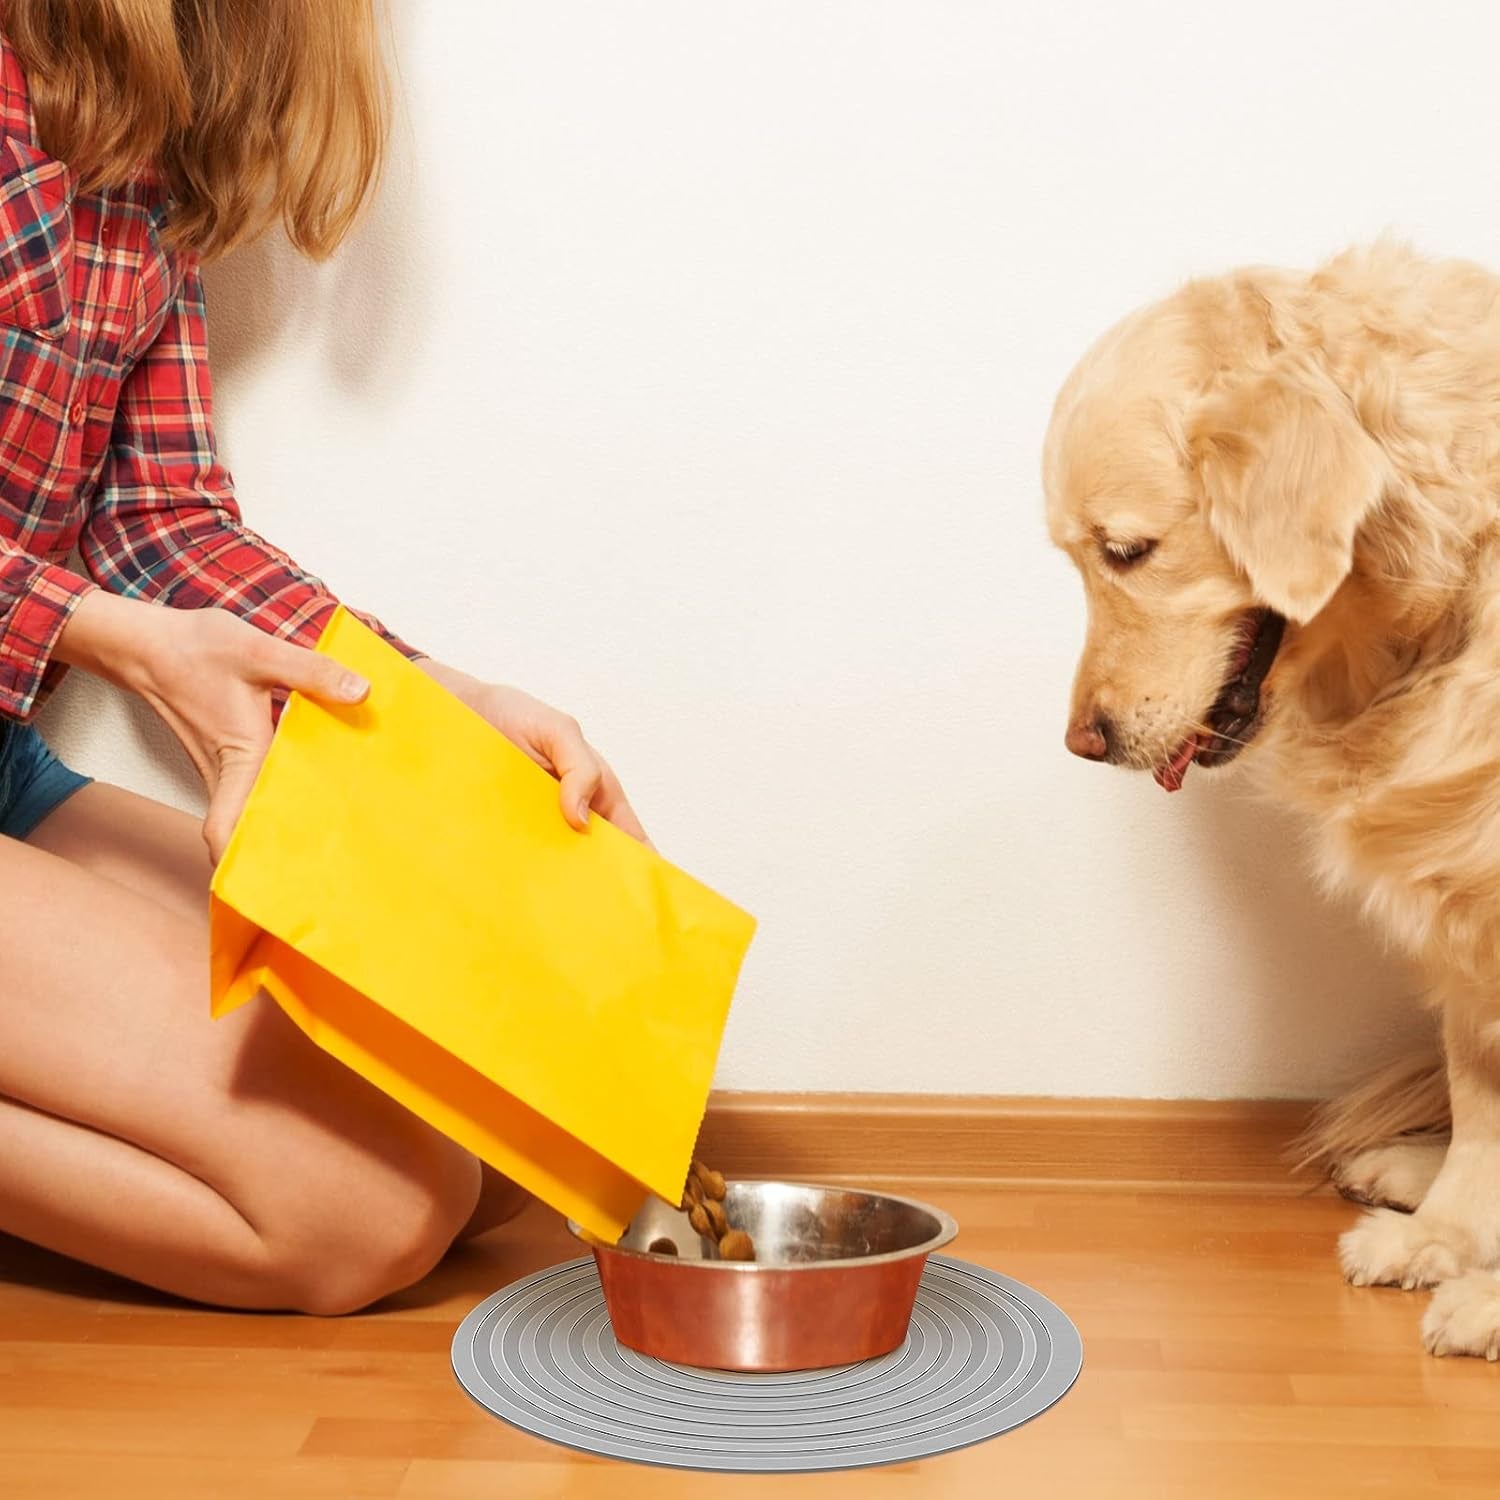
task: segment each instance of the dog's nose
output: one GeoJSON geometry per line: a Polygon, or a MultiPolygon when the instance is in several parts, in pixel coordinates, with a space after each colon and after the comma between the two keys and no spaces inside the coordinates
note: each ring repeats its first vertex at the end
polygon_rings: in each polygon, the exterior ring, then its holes
{"type": "Polygon", "coordinates": [[[1095,761],[1105,761],[1109,756],[1111,747],[1110,724],[1101,714],[1078,720],[1069,726],[1065,738],[1066,747],[1072,753],[1082,758],[1095,761]]]}

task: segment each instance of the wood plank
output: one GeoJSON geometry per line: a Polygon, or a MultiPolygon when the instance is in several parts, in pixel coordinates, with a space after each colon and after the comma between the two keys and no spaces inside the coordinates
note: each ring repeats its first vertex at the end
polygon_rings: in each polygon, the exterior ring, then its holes
{"type": "Polygon", "coordinates": [[[80,1451],[63,1460],[30,1454],[5,1454],[0,1491],[7,1500],[70,1500],[74,1497],[150,1497],[154,1500],[301,1500],[392,1500],[398,1493],[410,1465],[406,1462],[365,1461],[313,1462],[296,1459],[263,1459],[248,1455],[237,1457],[188,1457],[160,1454],[148,1456],[80,1451]]]}
{"type": "Polygon", "coordinates": [[[1262,1405],[1205,1406],[1199,1403],[1131,1401],[1121,1411],[1126,1435],[1190,1444],[1237,1443],[1306,1443],[1322,1447],[1333,1444],[1364,1449],[1431,1447],[1485,1449],[1493,1455],[1500,1474],[1500,1403],[1491,1403],[1487,1409],[1454,1410],[1444,1405],[1398,1406],[1262,1405]]]}
{"type": "MultiPolygon", "coordinates": [[[[242,1411],[232,1402],[211,1421],[180,1416],[176,1405],[185,1388],[169,1375],[160,1376],[147,1421],[139,1405],[114,1406],[109,1390],[101,1390],[93,1403],[87,1406],[34,1404],[27,1380],[6,1380],[11,1393],[0,1406],[0,1453],[8,1460],[19,1455],[50,1455],[61,1465],[72,1463],[79,1455],[148,1455],[218,1459],[295,1456],[302,1447],[315,1420],[303,1404],[288,1402],[276,1410],[253,1414],[242,1411]]],[[[79,1369],[80,1378],[87,1383],[93,1372],[85,1362],[79,1369]]]]}
{"type": "Polygon", "coordinates": [[[876,1162],[881,1181],[1071,1183],[1134,1187],[1283,1191],[1290,1177],[1285,1149],[1307,1120],[1312,1105],[1302,1100],[1161,1101],[864,1094],[775,1094],[725,1092],[711,1099],[700,1142],[700,1155],[731,1177],[785,1176],[806,1181],[868,1179],[876,1162]]]}

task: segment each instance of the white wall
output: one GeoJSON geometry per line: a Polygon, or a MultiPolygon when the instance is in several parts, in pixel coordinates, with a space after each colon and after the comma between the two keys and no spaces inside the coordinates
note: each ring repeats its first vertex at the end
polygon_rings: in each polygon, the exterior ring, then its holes
{"type": "MultiPolygon", "coordinates": [[[[211,284],[223,438],[251,521],[432,651],[570,706],[616,762],[662,848],[762,917],[721,1070],[726,1086],[1158,1095],[1298,1094],[1331,1085],[1411,1024],[1406,979],[1301,877],[1293,834],[1200,773],[1170,802],[1147,780],[1074,762],[1060,746],[1067,687],[1082,624],[1080,589],[1044,539],[1036,469],[1051,394],[1099,328],[1185,274],[1257,259],[1304,263],[1391,226],[1438,250],[1500,261],[1500,204],[1493,189],[1500,20],[1489,5],[958,4],[955,0],[788,0],[737,6],[654,0],[622,5],[394,0],[406,108],[392,179],[367,232],[324,272],[261,249],[219,269],[211,284]]],[[[191,784],[122,706],[76,686],[50,718],[57,740],[85,766],[183,801],[191,784]]]]}

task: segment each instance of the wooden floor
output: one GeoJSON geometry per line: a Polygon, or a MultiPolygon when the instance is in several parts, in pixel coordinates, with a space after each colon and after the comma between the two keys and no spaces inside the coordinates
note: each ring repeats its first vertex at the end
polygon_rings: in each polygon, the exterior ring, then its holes
{"type": "Polygon", "coordinates": [[[1500,1368],[1476,1360],[1430,1360],[1417,1346],[1421,1295],[1345,1288],[1335,1272],[1331,1242],[1354,1210],[1331,1196],[927,1186],[922,1191],[955,1212],[964,1230],[954,1252],[1026,1281],[1058,1301],[1082,1327],[1086,1369],[1071,1393],[1036,1421],[985,1445],[924,1463],[840,1475],[777,1478],[711,1477],[584,1459],[511,1430],[470,1404],[448,1368],[448,1344],[461,1315],[502,1284],[574,1253],[555,1221],[541,1210],[456,1255],[428,1282],[387,1310],[341,1321],[219,1315],[172,1305],[0,1239],[0,1493],[5,1499],[302,1497],[521,1500],[553,1496],[664,1500],[761,1495],[878,1497],[1079,1496],[1148,1500],[1464,1496],[1492,1500],[1500,1491],[1500,1368]]]}

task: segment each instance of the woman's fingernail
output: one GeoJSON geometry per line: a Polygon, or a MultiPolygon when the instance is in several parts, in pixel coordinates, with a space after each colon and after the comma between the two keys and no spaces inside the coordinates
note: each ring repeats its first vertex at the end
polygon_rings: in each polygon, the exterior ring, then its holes
{"type": "Polygon", "coordinates": [[[341,680],[341,689],[342,695],[351,700],[358,700],[364,697],[369,691],[369,684],[363,677],[351,672],[346,672],[341,680]]]}
{"type": "Polygon", "coordinates": [[[589,819],[590,809],[588,804],[580,804],[578,811],[578,818],[579,824],[583,827],[587,827],[589,819]]]}

